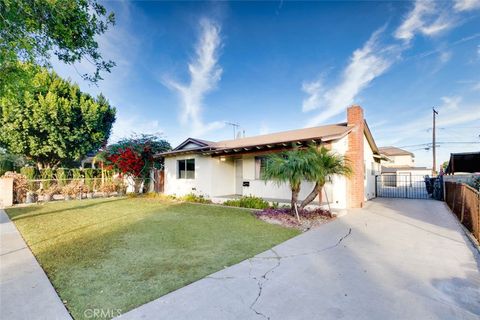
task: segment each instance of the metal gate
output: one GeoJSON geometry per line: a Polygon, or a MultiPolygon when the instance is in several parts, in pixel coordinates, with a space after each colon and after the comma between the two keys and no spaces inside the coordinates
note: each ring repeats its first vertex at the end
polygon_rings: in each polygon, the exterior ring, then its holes
{"type": "Polygon", "coordinates": [[[376,176],[376,197],[400,198],[421,199],[431,199],[433,192],[434,179],[429,178],[421,175],[401,174],[385,174],[376,176]]]}

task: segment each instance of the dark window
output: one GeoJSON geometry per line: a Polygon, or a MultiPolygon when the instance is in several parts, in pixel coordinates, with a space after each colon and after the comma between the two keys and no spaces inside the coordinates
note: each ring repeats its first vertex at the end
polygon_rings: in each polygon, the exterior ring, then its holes
{"type": "Polygon", "coordinates": [[[182,160],[178,160],[177,163],[178,170],[177,173],[177,178],[180,179],[194,179],[195,177],[195,159],[186,159],[182,160]]]}
{"type": "Polygon", "coordinates": [[[266,168],[268,162],[266,157],[255,157],[255,178],[258,179],[262,179],[263,174],[266,168]]]}

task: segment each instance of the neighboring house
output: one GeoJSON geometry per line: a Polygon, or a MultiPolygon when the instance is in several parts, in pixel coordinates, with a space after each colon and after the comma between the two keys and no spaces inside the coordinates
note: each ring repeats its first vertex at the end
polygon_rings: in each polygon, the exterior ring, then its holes
{"type": "Polygon", "coordinates": [[[449,162],[447,167],[444,174],[452,174],[450,175],[461,173],[480,173],[480,152],[466,152],[464,153],[451,153],[449,162]]]}
{"type": "MultiPolygon", "coordinates": [[[[192,192],[209,198],[216,202],[244,195],[254,195],[270,201],[289,202],[291,192],[287,183],[279,186],[273,182],[260,180],[266,164],[265,157],[269,154],[291,149],[293,144],[303,148],[311,144],[322,145],[339,154],[347,156],[351,162],[354,173],[350,178],[336,177],[325,188],[331,206],[337,208],[362,207],[365,200],[375,197],[375,175],[380,172],[380,154],[363,115],[363,109],[359,106],[353,106],[347,109],[347,122],[316,127],[216,142],[189,138],[174,149],[157,155],[165,158],[165,178],[164,193],[181,196],[192,192]]],[[[299,199],[303,199],[313,188],[313,183],[303,181],[299,199]]]]}
{"type": "Polygon", "coordinates": [[[411,152],[392,146],[380,147],[379,150],[382,156],[381,165],[381,176],[388,176],[382,180],[385,185],[398,186],[407,184],[409,185],[414,182],[423,181],[425,175],[431,175],[432,171],[431,169],[424,167],[415,167],[415,155],[411,152]]]}

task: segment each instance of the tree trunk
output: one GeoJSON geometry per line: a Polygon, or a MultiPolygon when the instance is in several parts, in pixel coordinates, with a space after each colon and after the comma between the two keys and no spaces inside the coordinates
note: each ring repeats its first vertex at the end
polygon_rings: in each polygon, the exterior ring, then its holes
{"type": "Polygon", "coordinates": [[[321,185],[317,182],[314,187],[310,194],[304,199],[300,206],[300,209],[303,209],[309,204],[313,201],[315,200],[316,196],[321,194],[321,191],[323,187],[323,185],[321,185]]]}
{"type": "Polygon", "coordinates": [[[291,213],[294,217],[296,215],[295,212],[295,205],[297,204],[299,191],[301,190],[297,189],[292,189],[291,207],[291,213]]]}
{"type": "Polygon", "coordinates": [[[314,187],[312,191],[310,193],[302,202],[300,206],[301,209],[304,209],[305,207],[306,206],[314,200],[318,193],[318,186],[319,186],[318,182],[317,182],[314,187]]]}

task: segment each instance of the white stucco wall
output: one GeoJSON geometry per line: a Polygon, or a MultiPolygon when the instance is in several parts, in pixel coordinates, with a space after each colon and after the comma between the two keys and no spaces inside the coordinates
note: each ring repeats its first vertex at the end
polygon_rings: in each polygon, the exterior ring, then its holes
{"type": "Polygon", "coordinates": [[[184,155],[182,156],[167,157],[165,160],[165,187],[164,192],[165,194],[181,196],[191,193],[207,197],[211,197],[221,195],[234,194],[234,164],[232,160],[228,159],[222,162],[220,158],[213,158],[209,156],[195,155],[184,155]],[[184,159],[195,159],[195,179],[177,179],[177,161],[184,159]]]}
{"type": "MultiPolygon", "coordinates": [[[[192,192],[209,198],[213,197],[231,195],[235,194],[235,163],[233,159],[227,158],[222,162],[222,158],[198,155],[169,156],[165,160],[165,193],[173,195],[182,196],[192,192]],[[195,158],[195,179],[177,179],[177,160],[195,158]]],[[[291,192],[288,184],[279,185],[270,181],[266,182],[255,177],[255,156],[244,155],[242,159],[243,182],[249,182],[249,186],[242,186],[242,195],[252,195],[264,198],[287,200],[291,199],[291,192]]],[[[335,177],[324,186],[328,199],[333,208],[347,208],[347,179],[343,177],[335,177]]],[[[365,199],[371,199],[375,194],[375,177],[372,173],[373,152],[365,138],[365,154],[367,174],[365,181],[365,199]]],[[[348,136],[331,143],[331,150],[344,156],[348,148],[348,136]]],[[[299,199],[304,199],[314,187],[314,183],[303,181],[299,199]]],[[[326,200],[324,194],[322,200],[326,200]]]]}
{"type": "Polygon", "coordinates": [[[212,188],[212,178],[211,180],[213,163],[209,157],[198,155],[185,155],[183,156],[169,157],[165,159],[165,193],[180,196],[191,193],[202,195],[207,197],[211,196],[212,188]],[[195,159],[195,179],[177,179],[177,160],[181,160],[184,159],[195,159]]]}
{"type": "Polygon", "coordinates": [[[388,156],[390,160],[391,161],[388,161],[382,160],[382,165],[388,167],[407,166],[413,166],[415,165],[414,161],[414,157],[410,155],[399,155],[395,156],[388,156]]]}

